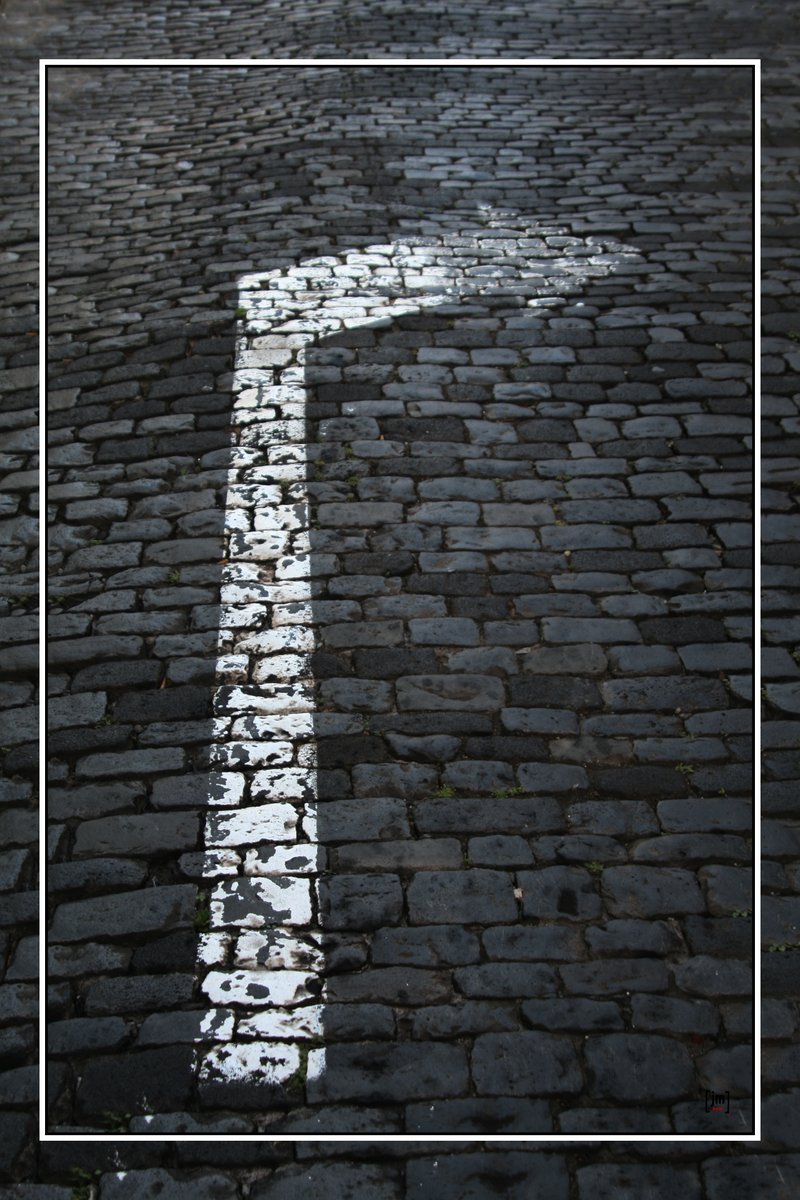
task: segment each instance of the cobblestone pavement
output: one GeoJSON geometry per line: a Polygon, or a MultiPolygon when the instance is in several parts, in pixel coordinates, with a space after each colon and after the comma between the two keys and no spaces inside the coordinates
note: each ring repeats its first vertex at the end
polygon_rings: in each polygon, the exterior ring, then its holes
{"type": "Polygon", "coordinates": [[[5,13],[14,104],[6,121],[18,165],[8,176],[5,451],[4,804],[7,969],[2,983],[2,1167],[14,1197],[295,1196],[311,1187],[339,1196],[660,1194],[790,1196],[797,1190],[796,726],[794,272],[787,251],[796,201],[785,171],[796,138],[789,51],[767,71],[764,399],[765,435],[764,1143],[673,1143],[663,1134],[745,1132],[751,1120],[749,752],[749,85],[743,69],[81,69],[51,72],[51,553],[50,1128],[97,1131],[403,1134],[403,1143],[34,1143],[36,959],[33,842],[35,607],[33,213],[18,204],[35,186],[34,55],[481,53],[753,54],[786,37],[775,6],[761,6],[761,26],[728,5],[669,6],[631,28],[631,12],[577,8],[577,28],[543,5],[437,7],[413,23],[401,6],[329,5],[255,28],[252,4],[151,6],[134,28],[129,6],[46,5],[5,13]],[[421,1135],[611,1133],[658,1134],[649,1142],[470,1146],[413,1141],[421,1135]],[[704,1113],[705,1089],[731,1093],[730,1116],[704,1113]]]}

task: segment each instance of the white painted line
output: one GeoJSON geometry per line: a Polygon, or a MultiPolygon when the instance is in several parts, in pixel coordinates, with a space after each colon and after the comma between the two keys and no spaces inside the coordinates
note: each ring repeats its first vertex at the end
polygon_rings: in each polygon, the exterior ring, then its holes
{"type": "MultiPolygon", "coordinates": [[[[225,518],[227,546],[222,574],[217,678],[222,680],[236,663],[237,683],[218,686],[213,703],[223,739],[213,748],[212,763],[220,772],[205,827],[206,886],[210,892],[208,933],[201,939],[198,963],[209,1004],[233,1006],[237,1017],[228,1042],[203,1052],[198,1064],[201,1085],[281,1086],[299,1070],[299,1045],[324,1036],[324,981],[317,885],[325,854],[316,841],[316,757],[312,671],[315,581],[338,571],[336,555],[312,552],[307,474],[319,446],[306,444],[306,351],[332,334],[360,327],[387,326],[393,319],[505,289],[523,277],[548,292],[554,275],[571,277],[572,291],[588,276],[605,276],[617,262],[640,259],[628,245],[603,254],[572,239],[562,255],[509,270],[505,243],[486,264],[494,271],[471,276],[456,266],[445,236],[438,240],[374,245],[301,262],[291,269],[249,274],[238,281],[238,310],[242,315],[232,388],[234,437],[225,518]]],[[[485,211],[475,236],[502,225],[506,241],[509,214],[485,211]]],[[[316,1078],[325,1071],[325,1047],[317,1046],[310,1067],[316,1078]]],[[[538,230],[525,228],[520,237],[536,236],[538,230]]],[[[528,305],[538,304],[535,285],[528,305]]]]}

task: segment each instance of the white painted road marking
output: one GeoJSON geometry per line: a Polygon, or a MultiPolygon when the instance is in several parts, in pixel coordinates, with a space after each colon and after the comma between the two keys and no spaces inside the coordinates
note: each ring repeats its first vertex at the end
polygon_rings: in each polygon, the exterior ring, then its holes
{"type": "MultiPolygon", "coordinates": [[[[471,277],[454,266],[448,245],[378,245],[240,279],[239,304],[244,313],[233,381],[234,436],[225,515],[228,549],[222,574],[215,710],[226,737],[212,751],[214,774],[205,833],[205,874],[210,894],[210,929],[200,938],[199,966],[209,1004],[233,1005],[236,1026],[224,1026],[229,1040],[202,1055],[200,1081],[281,1085],[295,1075],[302,1060],[297,1043],[322,1037],[324,1006],[323,960],[316,888],[325,857],[316,839],[316,759],[312,667],[315,582],[337,571],[335,555],[311,551],[307,469],[316,448],[306,444],[305,350],[333,333],[366,325],[384,328],[399,316],[450,303],[463,304],[470,294],[505,291],[524,274],[529,295],[534,280],[545,293],[551,278],[563,294],[566,276],[575,288],[585,276],[608,274],[616,256],[579,254],[508,268],[508,230],[496,247],[496,271],[471,277]]],[[[310,1052],[306,1071],[315,1078],[325,1070],[324,1046],[310,1052]]]]}

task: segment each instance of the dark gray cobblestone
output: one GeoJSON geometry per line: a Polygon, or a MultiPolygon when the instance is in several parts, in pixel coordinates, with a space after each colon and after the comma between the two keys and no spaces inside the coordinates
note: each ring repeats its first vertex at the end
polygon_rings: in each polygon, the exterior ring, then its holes
{"type": "MultiPolygon", "coordinates": [[[[359,105],[344,105],[312,71],[303,78],[328,102],[299,157],[284,141],[263,150],[288,200],[245,222],[256,241],[243,258],[240,232],[225,224],[221,252],[189,228],[172,271],[207,291],[205,315],[175,313],[136,280],[140,320],[132,320],[111,265],[94,264],[85,294],[107,297],[108,332],[94,351],[87,331],[59,324],[61,281],[50,313],[55,347],[87,339],[74,361],[55,363],[57,396],[79,375],[77,404],[56,411],[54,574],[66,585],[53,619],[55,782],[64,811],[54,850],[54,945],[97,946],[132,951],[121,974],[64,975],[62,1022],[121,1017],[129,1031],[110,1083],[113,1048],[60,1056],[71,1071],[77,1119],[92,1122],[126,1086],[134,1109],[242,1112],[253,1127],[300,1106],[377,1105],[402,1122],[407,1103],[528,1096],[535,1067],[539,1095],[570,1097],[567,1129],[597,1102],[648,1106],[654,1127],[714,1073],[683,1004],[728,1048],[748,1042],[745,1021],[725,1023],[707,982],[723,971],[727,995],[741,996],[745,945],[714,952],[714,920],[750,903],[719,870],[748,863],[748,828],[664,827],[659,807],[691,800],[713,816],[715,794],[746,807],[745,747],[733,729],[690,730],[689,719],[747,709],[723,671],[745,673],[746,588],[716,587],[716,571],[737,569],[744,501],[720,499],[703,481],[747,465],[747,417],[727,412],[746,391],[744,341],[710,340],[729,314],[744,318],[747,229],[719,207],[711,177],[697,174],[683,113],[678,128],[651,77],[619,74],[615,87],[636,90],[660,132],[673,193],[659,199],[643,164],[614,213],[569,211],[566,176],[595,186],[585,159],[594,132],[565,137],[574,165],[552,161],[532,204],[515,189],[529,169],[515,142],[539,109],[525,77],[509,93],[484,71],[491,105],[453,70],[446,77],[476,122],[490,111],[499,128],[470,155],[431,144],[404,144],[410,104],[423,102],[441,126],[450,94],[413,77],[408,100],[373,72],[352,78],[399,134],[356,208],[365,227],[355,238],[334,211],[350,138],[364,138],[359,105]],[[227,475],[228,460],[258,453],[260,432],[241,401],[230,450],[231,325],[212,321],[237,274],[293,265],[286,294],[370,267],[428,295],[452,280],[448,303],[319,336],[305,352],[306,424],[291,411],[282,425],[289,448],[271,450],[253,485],[227,475]],[[301,440],[309,502],[309,599],[272,598],[282,569],[264,566],[306,518],[289,451],[301,440]],[[209,1067],[198,1085],[178,1077],[151,1098],[143,1085],[166,1030],[178,1075],[190,1034],[209,1067]],[[200,988],[229,1014],[201,1024],[183,939],[210,905],[209,963],[198,966],[200,988]],[[296,724],[313,694],[289,682],[313,652],[316,783],[296,724]],[[293,930],[318,921],[321,953],[283,948],[256,932],[278,924],[293,930]],[[664,230],[639,227],[649,206],[681,231],[683,249],[664,280],[664,230]],[[317,849],[285,847],[315,791],[317,849]],[[290,989],[281,1014],[253,1010],[257,989],[283,987],[290,989]],[[711,921],[703,955],[688,946],[685,921],[696,914],[711,921]],[[305,211],[322,199],[323,241],[307,244],[305,211]],[[467,190],[493,214],[476,222],[452,204],[467,190]],[[312,143],[325,162],[332,130],[340,141],[340,164],[307,166],[312,143]],[[378,206],[387,177],[400,182],[389,227],[378,206]],[[675,1001],[659,1016],[633,1006],[651,995],[675,1001]],[[657,1059],[671,1065],[658,1088],[649,1077],[657,1059]],[[78,413],[82,424],[69,446],[58,441],[78,413]],[[281,955],[286,976],[257,974],[281,955]],[[107,862],[134,891],[115,891],[107,862]],[[625,1080],[625,1060],[650,1064],[625,1080]],[[198,822],[207,795],[221,808],[198,822]]],[[[744,195],[747,100],[731,75],[713,146],[699,125],[705,79],[676,75],[704,149],[744,195]]],[[[55,149],[53,271],[60,282],[85,235],[69,189],[86,174],[55,149]]],[[[239,370],[295,371],[290,342],[250,315],[239,345],[239,370]]],[[[174,194],[125,132],[129,170],[152,181],[154,203],[180,216],[183,180],[174,194]]],[[[581,122],[588,81],[539,75],[555,108],[581,122]]],[[[235,169],[224,180],[227,222],[252,187],[235,169]]],[[[82,114],[82,96],[54,74],[58,112],[82,114]]],[[[164,261],[158,233],[128,210],[151,262],[164,261]]],[[[257,78],[221,75],[227,94],[252,105],[257,78]]],[[[142,81],[130,72],[109,102],[124,116],[142,81]]],[[[559,1130],[555,1099],[533,1132],[559,1130]]],[[[201,109],[209,103],[189,76],[189,93],[201,109]]],[[[106,196],[101,161],[88,167],[106,196]]],[[[186,187],[208,188],[192,167],[186,187]]]]}
{"type": "MultiPolygon", "coordinates": [[[[641,169],[653,191],[641,187],[642,176],[623,179],[621,193],[591,179],[582,205],[540,179],[535,213],[580,239],[601,235],[629,241],[645,253],[651,277],[629,265],[592,287],[598,313],[563,313],[532,332],[513,328],[500,302],[488,313],[455,318],[498,321],[486,343],[481,329],[452,329],[448,360],[419,343],[436,325],[406,329],[408,353],[418,361],[395,362],[401,389],[389,394],[395,411],[373,411],[357,418],[387,427],[385,442],[399,446],[386,460],[370,456],[374,426],[365,427],[356,443],[325,438],[331,458],[322,461],[334,490],[319,502],[400,505],[408,533],[391,527],[346,529],[361,545],[324,547],[319,554],[341,555],[330,581],[358,573],[403,581],[392,600],[414,596],[429,606],[379,610],[380,579],[352,595],[362,612],[331,618],[330,623],[400,622],[404,642],[359,650],[330,644],[323,694],[332,710],[370,714],[374,731],[319,738],[335,746],[320,775],[338,797],[328,808],[337,828],[349,821],[344,838],[330,838],[344,872],[363,872],[363,863],[347,859],[348,847],[406,836],[413,830],[418,846],[434,839],[459,839],[467,862],[405,866],[399,878],[404,897],[418,871],[497,872],[517,882],[517,871],[578,870],[587,876],[593,896],[605,904],[608,871],[664,869],[695,875],[704,906],[687,914],[622,912],[578,925],[567,919],[514,918],[494,930],[559,933],[559,939],[534,956],[559,965],[556,946],[571,956],[558,971],[591,966],[603,938],[612,962],[665,965],[671,974],[667,995],[643,991],[628,1000],[554,997],[430,1004],[415,1010],[436,1020],[466,1004],[484,1005],[504,1027],[480,1027],[478,1009],[466,1040],[437,1026],[424,1033],[424,1042],[458,1053],[487,1037],[508,1037],[511,1044],[527,1023],[531,1032],[581,1049],[585,1033],[614,1060],[614,1039],[653,1039],[709,1062],[711,1035],[684,1032],[685,1006],[723,1022],[729,1047],[747,1036],[731,1005],[750,986],[734,974],[718,987],[720,967],[705,962],[678,974],[704,957],[727,966],[747,958],[746,903],[737,900],[735,916],[719,877],[697,869],[709,862],[706,844],[695,862],[675,842],[671,860],[641,867],[620,867],[618,853],[636,863],[642,846],[662,832],[696,836],[723,829],[747,837],[747,776],[725,770],[740,764],[746,727],[734,721],[746,712],[741,679],[748,664],[738,657],[750,611],[746,577],[746,510],[729,499],[741,496],[742,472],[748,470],[743,435],[746,410],[737,408],[747,367],[746,313],[737,307],[747,284],[735,242],[722,248],[701,245],[698,229],[687,228],[653,163],[641,169]],[[462,674],[500,682],[503,696],[497,707],[432,711],[441,724],[431,727],[431,709],[401,708],[394,716],[400,681],[410,677],[462,674]],[[519,772],[540,765],[587,771],[579,791],[513,794],[535,776],[519,772]],[[420,503],[472,503],[480,509],[477,523],[441,526],[410,515],[420,503]],[[386,767],[426,764],[419,798],[405,804],[405,788],[384,790],[386,767]],[[566,711],[576,724],[562,729],[508,726],[505,714],[566,711]],[[472,788],[442,775],[453,758],[483,765],[487,783],[472,788]],[[417,640],[413,634],[438,621],[465,634],[478,629],[478,643],[417,640]],[[621,695],[604,686],[611,674],[628,684],[632,676],[651,699],[644,707],[625,708],[621,695]],[[435,655],[388,676],[376,664],[395,650],[435,655]],[[573,835],[573,812],[587,840],[581,860],[565,857],[556,839],[573,835]],[[432,481],[457,478],[491,485],[471,492],[453,483],[449,496],[429,490],[432,481]],[[687,678],[692,688],[662,708],[659,685],[687,678]],[[497,513],[517,505],[536,505],[531,525],[515,515],[513,523],[498,523],[497,513]],[[636,314],[636,305],[620,297],[646,282],[645,306],[656,312],[636,314]],[[498,404],[538,406],[531,413],[488,412],[493,388],[498,404]],[[588,635],[577,644],[552,635],[587,622],[588,635]],[[599,1005],[610,1006],[623,1024],[599,1028],[599,1005]],[[673,812],[700,814],[692,828],[675,828],[673,812]],[[411,373],[421,365],[452,371],[452,379],[411,373]],[[452,422],[425,439],[421,420],[452,422]],[[649,1018],[643,1005],[662,998],[673,1003],[649,1018]],[[705,288],[711,296],[699,317],[690,304],[705,288]],[[573,1014],[538,1011],[532,1005],[573,1005],[573,1014]],[[733,829],[713,802],[731,802],[733,829]],[[526,493],[532,462],[542,491],[526,493]],[[506,840],[489,851],[476,845],[500,834],[506,840]],[[508,348],[527,348],[521,365],[506,355],[508,348]],[[346,686],[363,689],[353,705],[344,699],[346,686]],[[640,194],[631,220],[625,210],[628,196],[640,194]],[[654,264],[665,263],[669,276],[656,280],[654,264]],[[337,462],[334,451],[349,444],[354,451],[337,462]],[[618,506],[611,516],[593,507],[604,502],[618,506]],[[563,571],[563,551],[571,549],[572,570],[563,571]],[[508,753],[529,739],[523,758],[508,753]],[[411,405],[438,404],[441,410],[412,410],[411,405]],[[626,818],[615,828],[612,814],[622,808],[626,818]],[[563,319],[589,322],[575,327],[556,324],[563,319]],[[639,635],[613,637],[613,626],[639,635]],[[492,610],[469,604],[493,600],[492,610]],[[432,794],[451,787],[456,796],[432,794]]],[[[320,208],[307,202],[327,191],[333,208],[354,179],[351,159],[327,164],[331,147],[327,129],[318,144],[308,145],[334,179],[298,160],[271,158],[279,188],[294,198],[280,232],[257,181],[267,176],[249,148],[247,168],[238,170],[237,149],[225,146],[206,225],[197,218],[218,149],[194,162],[186,147],[203,124],[202,99],[194,92],[196,124],[183,129],[166,171],[125,220],[126,238],[115,237],[108,216],[120,199],[113,196],[115,170],[128,175],[135,160],[127,157],[134,126],[119,127],[115,166],[100,137],[90,147],[83,169],[111,196],[111,207],[80,214],[76,205],[71,247],[55,254],[60,293],[53,307],[56,362],[59,356],[74,358],[55,383],[53,468],[74,478],[56,482],[52,493],[59,510],[54,554],[68,572],[56,577],[54,591],[69,618],[77,608],[92,619],[92,626],[53,626],[67,657],[55,666],[57,696],[103,695],[105,707],[73,722],[65,704],[68,737],[54,765],[56,859],[71,859],[77,821],[156,815],[178,795],[185,777],[165,774],[156,780],[162,805],[150,808],[151,780],[128,760],[134,774],[127,780],[88,776],[78,784],[71,768],[86,759],[137,753],[154,744],[183,753],[200,789],[174,806],[199,812],[209,796],[201,750],[209,737],[209,710],[194,715],[176,703],[176,712],[155,715],[155,705],[121,721],[114,707],[124,694],[143,691],[155,704],[163,683],[207,686],[217,648],[213,631],[219,572],[212,569],[225,485],[225,464],[213,455],[227,446],[225,384],[217,382],[230,367],[230,286],[241,271],[317,255],[336,247],[320,208]],[[110,652],[99,661],[65,643],[107,639],[110,652]],[[158,509],[162,498],[212,494],[184,509],[158,509]],[[169,319],[161,321],[157,307],[138,311],[158,294],[169,319]],[[154,256],[166,266],[161,281],[153,278],[154,256]],[[72,433],[74,411],[81,411],[80,437],[72,433]],[[97,503],[98,508],[66,511],[68,505],[97,503]],[[181,204],[188,221],[174,223],[181,204]]],[[[295,1195],[321,1185],[330,1195],[527,1195],[538,1187],[549,1196],[687,1194],[713,1200],[724,1191],[779,1198],[795,1194],[800,1165],[791,1153],[747,1153],[744,1148],[699,1143],[695,1148],[654,1142],[590,1148],[591,1158],[567,1145],[541,1146],[532,1152],[497,1146],[427,1147],[314,1143],[293,1147],[262,1142],[248,1148],[244,1144],[151,1143],[148,1147],[121,1146],[109,1158],[106,1146],[40,1146],[35,1166],[22,1100],[3,1119],[4,1171],[43,1182],[13,1184],[15,1199],[74,1200],[74,1187],[88,1185],[71,1171],[100,1171],[89,1195],[121,1197],[295,1195]]],[[[471,6],[437,6],[411,30],[403,8],[326,5],[263,23],[253,39],[252,6],[227,5],[224,19],[202,0],[192,11],[150,5],[134,25],[124,4],[100,14],[69,4],[57,11],[37,5],[35,23],[11,9],[6,35],[27,53],[32,27],[49,53],[357,53],[370,44],[421,53],[570,53],[624,46],[627,53],[751,53],[756,39],[786,41],[786,30],[773,6],[766,7],[756,34],[751,12],[709,1],[694,11],[669,8],[642,19],[641,6],[608,10],[601,20],[581,11],[567,33],[562,11],[544,6],[534,19],[504,5],[488,19],[471,6]]],[[[779,61],[768,73],[766,309],[768,387],[764,389],[768,568],[765,572],[772,623],[767,622],[768,649],[773,652],[765,697],[768,721],[766,803],[775,826],[766,850],[780,860],[765,878],[775,900],[791,899],[797,874],[792,875],[794,745],[787,727],[793,713],[793,504],[788,486],[795,473],[792,281],[783,256],[796,200],[785,190],[786,157],[794,138],[789,76],[779,61]]],[[[670,1099],[643,1107],[640,1099],[592,1098],[584,1086],[558,1103],[528,1100],[524,1087],[511,1106],[507,1094],[459,1095],[463,1074],[454,1059],[446,1063],[440,1093],[387,1105],[383,1095],[356,1110],[337,1100],[305,1118],[307,1131],[434,1133],[530,1132],[658,1133],[720,1128],[704,1124],[695,1099],[670,1099]]],[[[161,931],[107,938],[105,930],[53,952],[78,969],[75,988],[61,993],[60,1024],[89,1019],[74,1015],[93,980],[120,979],[126,955],[143,955],[158,944],[161,931]]],[[[721,127],[731,128],[730,106],[702,96],[703,117],[717,124],[687,187],[700,197],[697,226],[707,229],[748,190],[737,169],[714,177],[721,127]],[[702,211],[702,197],[716,196],[717,212],[702,211]]],[[[776,1050],[797,1035],[792,998],[797,993],[794,954],[776,947],[791,944],[791,915],[774,910],[764,980],[793,1012],[765,1029],[776,1050]]],[[[790,1055],[774,1054],[767,1081],[765,1114],[773,1145],[796,1146],[794,1066],[790,1055]]],[[[27,844],[25,775],[34,768],[35,749],[21,713],[8,721],[21,740],[10,740],[5,765],[13,777],[8,802],[20,815],[12,818],[12,852],[27,844]]],[[[120,874],[145,868],[148,887],[189,887],[178,846],[160,847],[157,855],[144,844],[116,860],[120,874]]],[[[25,359],[32,284],[10,259],[12,303],[22,304],[22,322],[6,334],[16,339],[2,383],[33,388],[32,359],[25,359]]],[[[32,511],[21,510],[9,560],[13,622],[34,590],[32,511]]],[[[394,926],[373,933],[341,930],[338,961],[369,977],[381,938],[448,928],[448,926],[394,926]]],[[[442,180],[448,179],[449,162],[405,167],[409,211],[399,215],[411,230],[442,180]]],[[[431,960],[419,966],[436,973],[498,964],[500,943],[489,949],[489,930],[453,926],[480,945],[478,965],[466,943],[456,960],[442,966],[436,940],[425,940],[431,960]]],[[[32,628],[8,629],[7,666],[19,691],[7,693],[12,710],[30,699],[23,674],[35,665],[32,628]]],[[[12,429],[8,480],[12,506],[34,486],[30,451],[12,429]]],[[[515,208],[527,183],[511,169],[502,187],[492,188],[491,167],[469,183],[478,198],[515,208]]],[[[174,1061],[174,1095],[166,1095],[152,1127],[168,1133],[180,1127],[182,1068],[174,1061]]],[[[122,1063],[137,1072],[142,1052],[111,1057],[93,1100],[92,1128],[100,1127],[109,1110],[100,1106],[105,1081],[122,1063]]],[[[339,409],[371,401],[355,394],[323,397],[320,380],[320,420],[354,419],[339,409]]],[[[21,915],[34,882],[32,858],[11,866],[19,894],[9,907],[21,915]]],[[[166,932],[160,967],[167,974],[195,968],[166,932]]],[[[29,214],[17,212],[10,245],[23,262],[30,254],[29,214]]],[[[366,361],[374,346],[354,345],[347,387],[358,381],[358,370],[393,364],[366,361]]],[[[64,112],[80,112],[84,72],[63,86],[64,112]]],[[[497,107],[488,127],[466,126],[478,144],[498,144],[497,107]]],[[[143,120],[141,82],[114,102],[143,120]]],[[[52,1118],[59,1124],[73,1120],[68,1086],[62,1090],[52,1118]]],[[[253,1110],[225,1118],[229,1128],[253,1129],[253,1110]]],[[[145,131],[156,157],[165,153],[165,129],[145,131]]],[[[125,1113],[134,1081],[122,1080],[116,1113],[125,1113]]],[[[10,945],[23,971],[27,950],[13,930],[10,945]]],[[[662,101],[686,120],[685,97],[662,101]]],[[[98,886],[100,897],[116,894],[112,876],[98,886]]],[[[415,1042],[402,1033],[391,1052],[404,1051],[415,1042]]],[[[24,99],[18,65],[13,76],[14,95],[24,99]]],[[[162,1049],[153,1060],[159,1074],[169,1067],[162,1049]]],[[[25,178],[9,176],[11,194],[23,190],[25,178]]],[[[677,153],[687,132],[667,133],[677,153]]],[[[388,863],[368,870],[392,875],[399,869],[388,863]]],[[[681,1064],[669,1062],[669,1081],[680,1077],[681,1064]]],[[[10,1063],[24,1063],[23,1037],[10,1063]]],[[[598,180],[609,181],[608,163],[597,166],[598,180]]],[[[183,100],[191,89],[184,78],[176,83],[183,100]]],[[[91,1069],[112,1048],[97,1047],[91,1069]]],[[[366,227],[361,244],[382,239],[366,227]]],[[[408,1010],[384,1006],[393,1021],[408,1010]]],[[[603,113],[593,111],[593,126],[603,130],[603,113]]],[[[629,159],[632,145],[628,124],[623,134],[629,159]]],[[[523,946],[507,962],[523,964],[523,946]]],[[[310,1098],[291,1096],[290,1111],[310,1098]]],[[[320,108],[309,86],[309,112],[320,108]]],[[[33,1018],[20,991],[21,1015],[33,1018]]],[[[242,682],[232,661],[229,682],[242,682]]],[[[725,857],[712,871],[733,869],[725,857]]],[[[159,1016],[141,1011],[133,1023],[159,1016]]],[[[378,1035],[370,1028],[361,1035],[367,1043],[378,1035]]],[[[266,152],[256,133],[255,155],[266,152]]],[[[155,127],[160,114],[145,107],[155,127]]],[[[409,148],[391,148],[398,160],[409,148]]],[[[615,1070],[603,1069],[609,1087],[615,1070]]]]}

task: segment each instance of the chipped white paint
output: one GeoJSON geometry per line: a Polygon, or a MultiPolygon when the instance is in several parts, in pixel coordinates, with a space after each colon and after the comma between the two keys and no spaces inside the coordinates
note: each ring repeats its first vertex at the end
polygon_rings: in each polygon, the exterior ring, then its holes
{"type": "MultiPolygon", "coordinates": [[[[200,938],[199,965],[209,1003],[229,1006],[234,1016],[214,1028],[213,1038],[229,1038],[201,1056],[202,1081],[282,1085],[301,1067],[299,1042],[322,1037],[324,1026],[323,962],[315,882],[325,863],[317,838],[315,727],[333,735],[360,732],[361,720],[347,714],[315,713],[310,661],[314,647],[315,599],[338,568],[337,555],[326,552],[323,537],[312,555],[306,475],[321,447],[305,443],[306,351],[327,335],[364,325],[386,327],[399,316],[448,303],[461,305],[474,293],[523,293],[534,308],[553,280],[563,294],[566,280],[609,273],[619,256],[592,253],[575,238],[556,238],[570,249],[560,257],[528,257],[547,248],[537,231],[520,226],[510,235],[507,214],[487,215],[483,227],[469,231],[460,224],[452,247],[445,232],[437,243],[378,245],[306,261],[290,269],[249,275],[239,281],[239,306],[245,312],[232,385],[235,443],[231,451],[225,522],[228,544],[223,567],[215,704],[220,739],[212,752],[204,875],[210,887],[210,930],[200,938]],[[465,233],[482,237],[481,267],[459,266],[465,233]],[[527,260],[524,267],[507,264],[511,252],[527,260]],[[494,240],[485,236],[494,224],[494,240]]],[[[348,621],[359,613],[352,601],[323,601],[315,620],[348,621]]],[[[398,452],[395,442],[355,442],[359,455],[377,457],[398,452]]],[[[387,389],[390,404],[420,397],[410,380],[387,389]]],[[[307,1079],[319,1078],[325,1067],[324,1047],[308,1052],[307,1079]]],[[[315,369],[315,382],[324,381],[325,367],[315,369]]],[[[345,414],[357,415],[356,405],[343,407],[345,414]]]]}
{"type": "MultiPolygon", "coordinates": [[[[206,842],[208,846],[245,846],[264,841],[280,842],[286,840],[293,841],[296,835],[297,811],[288,804],[274,803],[236,810],[215,812],[209,815],[206,827],[206,842]]],[[[246,746],[250,743],[239,743],[246,746]]]]}
{"type": "Polygon", "coordinates": [[[212,1003],[225,1004],[237,1004],[255,1007],[266,1005],[283,1008],[299,1004],[314,997],[316,992],[313,985],[318,982],[314,975],[288,969],[271,970],[255,969],[253,970],[213,971],[208,974],[204,982],[204,990],[212,1003]]]}
{"type": "Polygon", "coordinates": [[[203,1057],[201,1077],[211,1080],[217,1079],[229,1083],[255,1083],[267,1085],[279,1085],[286,1082],[299,1068],[301,1059],[299,1047],[291,1043],[271,1042],[241,1042],[236,1044],[230,1043],[214,1048],[203,1057]]]}
{"type": "Polygon", "coordinates": [[[242,862],[241,855],[234,851],[226,850],[207,850],[203,853],[202,868],[202,876],[206,879],[216,878],[222,876],[240,875],[242,862]]]}
{"type": "Polygon", "coordinates": [[[232,942],[232,936],[228,933],[213,932],[201,934],[198,940],[198,962],[203,966],[211,966],[223,964],[227,960],[232,942]]]}
{"type": "Polygon", "coordinates": [[[193,1039],[197,1041],[212,1040],[228,1042],[233,1035],[235,1020],[234,1015],[227,1009],[211,1009],[206,1013],[201,1021],[198,1035],[193,1039]]]}
{"type": "Polygon", "coordinates": [[[241,935],[237,940],[234,960],[237,966],[256,968],[264,967],[272,971],[283,969],[320,971],[324,964],[324,957],[316,941],[310,935],[296,936],[280,931],[271,930],[265,933],[248,932],[241,935]]]}
{"type": "Polygon", "coordinates": [[[290,847],[284,846],[265,847],[259,850],[251,850],[247,852],[244,864],[244,873],[251,876],[285,875],[291,873],[313,874],[320,868],[318,849],[299,845],[290,847]]]}
{"type": "Polygon", "coordinates": [[[242,1036],[275,1039],[320,1039],[324,1032],[323,1018],[324,1011],[322,1006],[296,1008],[288,1012],[277,1010],[265,1010],[241,1021],[239,1028],[242,1036]]]}
{"type": "Polygon", "coordinates": [[[312,916],[310,883],[308,879],[286,875],[281,877],[244,877],[234,880],[226,879],[214,886],[211,892],[210,909],[211,923],[214,928],[244,928],[259,929],[265,926],[308,926],[312,916]]]}
{"type": "Polygon", "coordinates": [[[245,781],[242,775],[234,772],[221,772],[208,775],[208,803],[215,806],[237,805],[241,802],[244,792],[245,781]]]}

